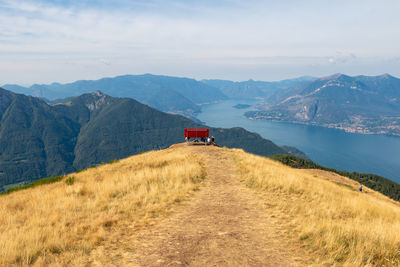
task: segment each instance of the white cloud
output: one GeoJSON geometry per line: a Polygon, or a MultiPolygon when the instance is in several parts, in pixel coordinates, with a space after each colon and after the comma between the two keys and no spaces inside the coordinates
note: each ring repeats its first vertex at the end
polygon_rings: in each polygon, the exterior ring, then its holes
{"type": "Polygon", "coordinates": [[[385,0],[386,6],[370,0],[345,1],[341,0],[331,2],[310,0],[300,2],[294,1],[279,2],[265,1],[239,1],[233,0],[217,1],[147,1],[141,0],[112,2],[100,0],[99,6],[84,4],[62,6],[40,1],[0,1],[0,82],[39,82],[50,79],[57,80],[91,78],[114,74],[138,72],[156,72],[180,76],[184,75],[203,78],[220,73],[222,78],[253,77],[260,79],[278,79],[292,76],[296,69],[308,69],[309,73],[300,74],[314,75],[312,66],[328,70],[344,65],[358,64],[361,58],[397,58],[400,44],[399,17],[395,11],[400,5],[395,1],[385,0]],[[38,72],[33,80],[14,72],[18,68],[23,72],[38,72]],[[272,72],[265,66],[275,66],[281,73],[272,72]],[[38,62],[43,70],[36,70],[30,66],[38,62]],[[49,71],[53,72],[51,77],[44,76],[49,71]],[[77,66],[81,66],[89,71],[81,71],[77,66]],[[96,68],[100,64],[105,68],[96,68]]]}
{"type": "Polygon", "coordinates": [[[111,62],[105,59],[99,59],[99,62],[107,66],[110,66],[111,64],[111,62]]]}
{"type": "Polygon", "coordinates": [[[348,52],[338,51],[335,56],[329,58],[328,61],[331,64],[343,63],[342,64],[350,63],[357,59],[357,57],[354,53],[348,52]]]}

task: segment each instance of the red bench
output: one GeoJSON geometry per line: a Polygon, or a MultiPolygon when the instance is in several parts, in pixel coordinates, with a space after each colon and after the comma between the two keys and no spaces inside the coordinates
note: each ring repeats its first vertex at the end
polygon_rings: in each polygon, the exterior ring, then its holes
{"type": "Polygon", "coordinates": [[[187,144],[200,144],[209,145],[211,141],[211,140],[209,137],[209,130],[208,128],[204,129],[198,129],[193,128],[189,129],[185,129],[184,131],[184,134],[187,144]],[[193,141],[189,140],[192,138],[193,141]]]}
{"type": "Polygon", "coordinates": [[[209,128],[203,129],[198,129],[193,128],[189,129],[184,129],[184,137],[188,139],[191,138],[205,138],[209,137],[209,128]]]}

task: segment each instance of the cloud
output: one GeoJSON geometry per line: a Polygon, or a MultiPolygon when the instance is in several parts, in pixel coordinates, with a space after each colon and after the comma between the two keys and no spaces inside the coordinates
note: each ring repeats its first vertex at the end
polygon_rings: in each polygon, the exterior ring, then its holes
{"type": "MultiPolygon", "coordinates": [[[[338,68],[346,64],[358,62],[362,57],[397,57],[400,44],[400,35],[396,32],[400,25],[396,7],[400,5],[388,0],[387,5],[380,5],[370,0],[338,1],[341,5],[324,1],[250,1],[228,0],[215,1],[185,0],[119,0],[113,1],[103,0],[61,1],[39,0],[0,0],[0,72],[4,79],[25,79],[16,70],[23,72],[31,71],[36,83],[48,78],[44,74],[52,72],[52,79],[65,80],[67,76],[79,79],[112,74],[138,72],[157,72],[181,76],[185,73],[193,77],[212,75],[217,72],[225,75],[220,78],[231,78],[239,75],[264,79],[253,75],[257,67],[261,69],[256,73],[263,73],[262,66],[276,67],[282,74],[275,79],[285,78],[292,69],[313,66],[325,65],[338,68]],[[89,73],[78,70],[80,65],[93,71],[89,73]],[[32,67],[39,63],[42,69],[37,71],[32,67]],[[364,15],[370,9],[374,10],[373,14],[364,15]],[[97,70],[96,65],[108,66],[97,70]],[[71,63],[65,65],[65,57],[71,63]]],[[[266,77],[271,72],[264,71],[266,77]]]]}
{"type": "Polygon", "coordinates": [[[329,58],[328,61],[331,64],[336,64],[340,63],[343,64],[350,63],[357,59],[357,57],[354,53],[348,52],[339,51],[335,56],[329,58]]]}
{"type": "Polygon", "coordinates": [[[107,66],[111,66],[111,62],[107,60],[102,58],[103,59],[99,59],[99,62],[107,66]]]}

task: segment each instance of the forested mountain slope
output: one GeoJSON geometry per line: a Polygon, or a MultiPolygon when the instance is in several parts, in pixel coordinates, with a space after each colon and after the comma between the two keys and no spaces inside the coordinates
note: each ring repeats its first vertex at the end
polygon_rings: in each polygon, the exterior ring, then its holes
{"type": "MultiPolygon", "coordinates": [[[[22,182],[26,182],[48,176],[53,176],[71,172],[97,164],[150,150],[164,148],[183,140],[183,129],[193,127],[204,127],[182,116],[164,113],[129,98],[113,98],[98,91],[90,94],[85,94],[62,103],[50,105],[38,98],[14,93],[0,88],[0,186],[22,182]]],[[[254,133],[249,132],[241,128],[224,129],[216,128],[211,128],[211,133],[220,145],[231,147],[239,147],[256,154],[267,155],[286,153],[286,149],[280,147],[254,133]]]]}

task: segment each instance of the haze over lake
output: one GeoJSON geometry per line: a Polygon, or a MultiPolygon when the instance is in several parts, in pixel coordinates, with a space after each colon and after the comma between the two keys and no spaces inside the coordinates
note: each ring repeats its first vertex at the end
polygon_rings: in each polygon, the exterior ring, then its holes
{"type": "Polygon", "coordinates": [[[214,104],[210,104],[202,106],[202,113],[198,114],[198,119],[213,127],[242,127],[250,131],[259,133],[263,137],[269,139],[279,145],[285,145],[294,146],[306,153],[313,161],[324,166],[342,170],[353,171],[378,174],[400,183],[400,137],[380,135],[367,135],[348,133],[340,130],[321,127],[287,123],[258,120],[250,120],[244,117],[243,113],[253,108],[237,109],[232,106],[239,104],[248,104],[253,105],[258,102],[255,100],[241,100],[229,100],[214,104]]]}

